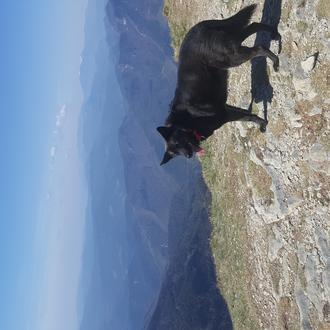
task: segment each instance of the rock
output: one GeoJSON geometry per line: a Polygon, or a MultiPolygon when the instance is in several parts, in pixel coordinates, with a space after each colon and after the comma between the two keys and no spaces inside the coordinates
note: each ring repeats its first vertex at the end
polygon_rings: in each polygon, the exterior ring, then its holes
{"type": "Polygon", "coordinates": [[[305,60],[301,62],[301,66],[305,73],[308,73],[314,69],[316,65],[316,63],[318,56],[318,52],[311,56],[310,56],[305,60]]]}
{"type": "Polygon", "coordinates": [[[330,303],[328,302],[326,302],[323,308],[323,315],[326,322],[330,322],[330,303]]]}
{"type": "Polygon", "coordinates": [[[292,82],[297,93],[297,99],[300,100],[304,99],[306,100],[310,100],[314,99],[317,95],[317,94],[313,89],[311,85],[310,79],[299,79],[295,77],[293,77],[292,82]]]}
{"type": "Polygon", "coordinates": [[[296,41],[292,41],[292,46],[293,50],[298,51],[298,43],[296,41]]]}
{"type": "Polygon", "coordinates": [[[311,116],[319,115],[322,114],[322,109],[319,107],[314,107],[309,113],[308,115],[311,116]]]}

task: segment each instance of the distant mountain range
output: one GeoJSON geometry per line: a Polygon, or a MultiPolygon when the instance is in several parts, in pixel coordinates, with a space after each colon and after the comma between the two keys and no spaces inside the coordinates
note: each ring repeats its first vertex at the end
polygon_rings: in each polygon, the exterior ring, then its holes
{"type": "Polygon", "coordinates": [[[82,55],[81,80],[85,98],[81,119],[81,149],[89,185],[89,212],[81,281],[82,298],[85,302],[81,308],[81,330],[102,329],[135,330],[147,328],[152,329],[223,329],[232,327],[225,303],[216,288],[215,273],[208,241],[210,230],[207,209],[210,197],[202,178],[199,163],[195,160],[178,159],[163,167],[158,166],[165,146],[156,129],[164,120],[168,111],[168,105],[174,92],[176,75],[167,23],[162,14],[162,0],[111,0],[107,3],[102,0],[97,3],[90,1],[87,9],[85,50],[82,55]]]}

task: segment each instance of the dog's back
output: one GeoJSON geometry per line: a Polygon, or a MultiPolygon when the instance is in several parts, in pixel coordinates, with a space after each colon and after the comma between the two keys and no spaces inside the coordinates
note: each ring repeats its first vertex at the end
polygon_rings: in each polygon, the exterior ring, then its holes
{"type": "Polygon", "coordinates": [[[247,25],[255,9],[255,4],[242,9],[240,12],[228,19],[224,20],[212,20],[202,21],[190,29],[183,41],[181,48],[179,57],[178,78],[176,93],[172,104],[193,104],[199,107],[209,108],[210,111],[214,111],[213,107],[226,103],[227,97],[227,73],[225,64],[223,68],[219,67],[218,63],[212,63],[212,53],[224,54],[224,63],[226,62],[226,58],[231,56],[237,44],[234,39],[237,34],[247,25]]]}

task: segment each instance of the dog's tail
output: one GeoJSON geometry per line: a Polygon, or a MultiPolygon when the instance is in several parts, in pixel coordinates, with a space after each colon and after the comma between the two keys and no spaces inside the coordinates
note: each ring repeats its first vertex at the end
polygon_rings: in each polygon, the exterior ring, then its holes
{"type": "Polygon", "coordinates": [[[247,6],[240,11],[238,13],[231,17],[222,21],[223,23],[226,27],[237,28],[243,28],[249,24],[251,17],[253,14],[255,10],[257,5],[256,4],[252,4],[252,5],[247,6]]]}

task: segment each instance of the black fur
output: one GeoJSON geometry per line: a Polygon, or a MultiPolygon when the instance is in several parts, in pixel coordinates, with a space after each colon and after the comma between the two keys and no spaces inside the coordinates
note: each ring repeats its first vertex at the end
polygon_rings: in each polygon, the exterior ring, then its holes
{"type": "Polygon", "coordinates": [[[251,113],[251,109],[247,110],[227,105],[227,90],[228,68],[237,66],[258,56],[268,56],[273,62],[273,67],[277,72],[279,64],[278,57],[270,51],[260,46],[250,48],[242,46],[242,42],[250,35],[259,31],[269,31],[274,39],[280,37],[276,28],[260,23],[253,23],[248,25],[256,6],[252,5],[244,8],[231,18],[224,20],[211,20],[203,21],[192,27],[185,37],[180,50],[177,85],[169,116],[166,120],[165,126],[156,128],[166,141],[167,145],[165,154],[161,164],[165,163],[177,155],[182,155],[189,158],[200,149],[199,145],[201,140],[208,138],[217,129],[227,122],[240,120],[247,121],[252,121],[260,125],[262,132],[266,129],[267,121],[251,113]]]}

